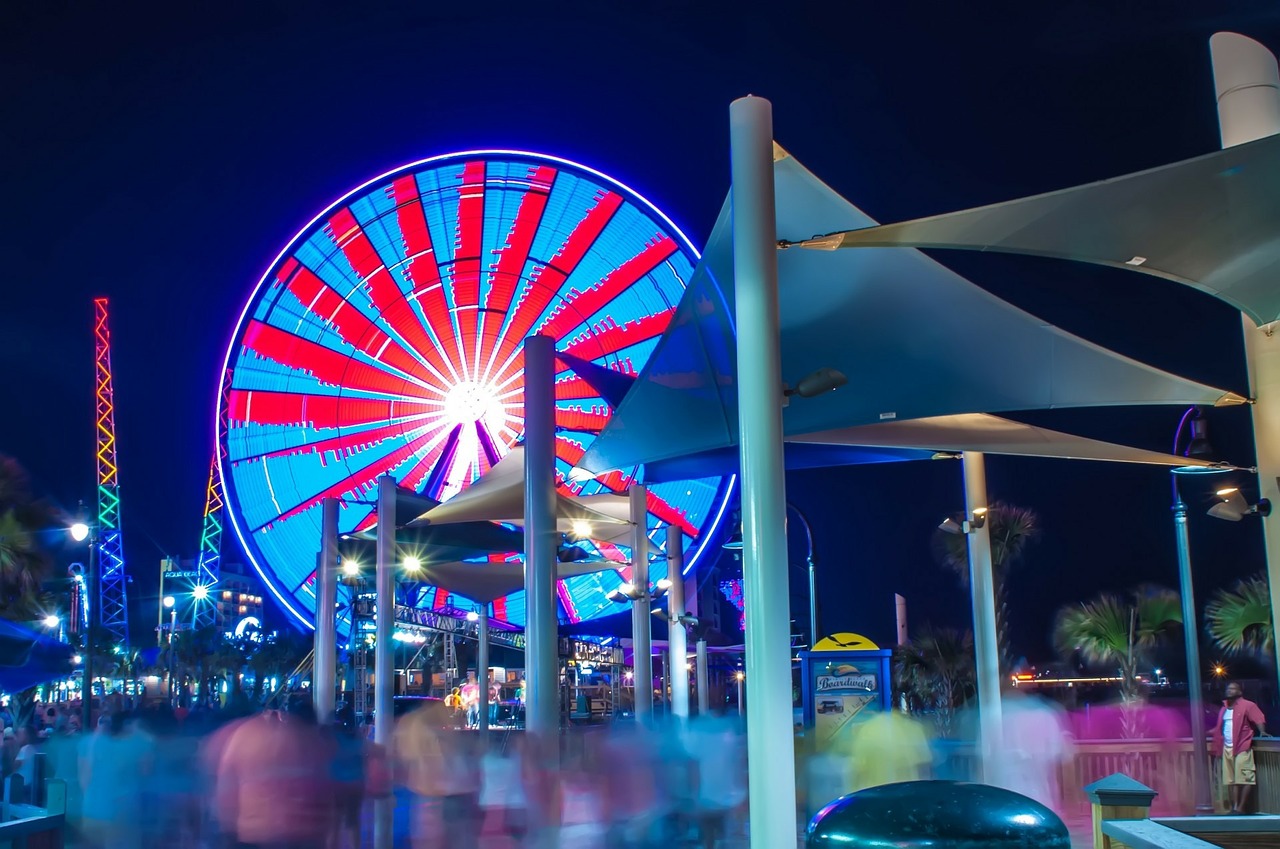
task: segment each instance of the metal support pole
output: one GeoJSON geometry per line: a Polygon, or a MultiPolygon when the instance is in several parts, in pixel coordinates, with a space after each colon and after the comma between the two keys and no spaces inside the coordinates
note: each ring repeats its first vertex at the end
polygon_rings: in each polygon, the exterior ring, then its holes
{"type": "Polygon", "coordinates": [[[483,751],[488,738],[489,726],[489,695],[490,691],[489,678],[490,655],[489,632],[489,613],[487,605],[482,605],[479,612],[478,625],[477,676],[479,688],[480,706],[478,717],[478,729],[483,751]]]}
{"type": "Polygon", "coordinates": [[[555,452],[555,342],[551,337],[538,335],[527,338],[524,343],[525,483],[525,514],[526,666],[526,730],[547,739],[559,731],[557,623],[554,595],[556,571],[555,452]]]}
{"type": "MultiPolygon", "coordinates": [[[[1260,43],[1239,34],[1222,32],[1211,36],[1210,48],[1215,84],[1222,148],[1231,147],[1280,133],[1280,73],[1275,56],[1260,43]]],[[[1246,362],[1250,384],[1250,394],[1256,401],[1251,407],[1255,440],[1260,496],[1280,506],[1280,337],[1275,334],[1276,324],[1258,328],[1248,316],[1242,316],[1246,362]]],[[[1280,621],[1280,529],[1263,520],[1263,527],[1273,621],[1280,621]]],[[[1276,641],[1276,664],[1280,670],[1280,641],[1276,641]]]]}
{"type": "Polygon", "coordinates": [[[811,650],[815,647],[820,638],[818,630],[817,617],[816,573],[814,560],[810,549],[810,555],[807,561],[807,565],[809,589],[809,614],[810,636],[809,646],[811,650]]]}
{"type": "Polygon", "coordinates": [[[168,650],[169,700],[172,707],[178,694],[174,679],[175,673],[175,649],[176,627],[177,609],[175,600],[175,604],[171,611],[168,650]]]}
{"type": "MultiPolygon", "coordinates": [[[[993,568],[989,525],[984,521],[981,528],[969,528],[967,533],[974,628],[981,749],[985,779],[989,784],[992,780],[990,765],[1002,751],[1002,711],[993,568]]],[[[967,451],[962,453],[965,489],[966,515],[971,521],[977,511],[987,508],[987,492],[984,453],[967,451]]]]}
{"type": "Polygon", "coordinates": [[[89,734],[95,731],[92,725],[93,658],[97,631],[98,608],[97,547],[97,529],[91,529],[89,540],[88,568],[85,577],[85,596],[84,601],[87,611],[87,620],[85,632],[85,649],[83,655],[82,688],[82,733],[89,734]]]}
{"type": "Polygon", "coordinates": [[[745,707],[743,699],[743,687],[744,677],[742,673],[738,673],[735,675],[737,691],[737,702],[738,714],[740,717],[745,715],[745,707]]]}
{"type": "Polygon", "coordinates": [[[683,535],[679,526],[673,524],[668,526],[666,547],[668,574],[671,584],[668,594],[669,634],[669,645],[671,712],[678,719],[687,719],[689,712],[689,679],[687,667],[687,631],[681,618],[686,614],[684,599],[684,580],[683,535]]]}
{"type": "Polygon", "coordinates": [[[632,604],[633,660],[635,695],[635,713],[637,720],[646,721],[651,718],[653,689],[651,630],[651,606],[648,567],[649,554],[647,490],[643,485],[633,484],[629,489],[630,507],[630,517],[633,527],[631,566],[631,582],[638,596],[632,604]]]}
{"type": "Polygon", "coordinates": [[[699,639],[696,643],[696,677],[697,695],[699,716],[707,716],[710,710],[709,695],[708,656],[706,639],[699,639]]]}
{"type": "Polygon", "coordinates": [[[750,849],[776,849],[795,845],[798,838],[791,688],[790,622],[786,530],[786,502],[782,436],[782,389],[771,103],[763,98],[747,97],[732,102],[730,110],[734,275],[742,505],[746,667],[746,694],[752,717],[747,729],[750,849]]]}
{"type": "Polygon", "coordinates": [[[376,546],[375,591],[376,612],[375,625],[375,641],[374,742],[384,746],[390,745],[394,725],[393,704],[395,671],[394,660],[394,642],[396,543],[396,513],[397,491],[395,479],[388,475],[381,475],[378,480],[376,546]]]}
{"type": "Polygon", "coordinates": [[[329,496],[322,501],[321,518],[321,547],[317,561],[315,627],[313,643],[312,699],[318,720],[323,724],[332,721],[335,711],[336,645],[336,591],[338,572],[338,518],[339,500],[329,496]]]}
{"type": "Polygon", "coordinates": [[[1185,651],[1186,656],[1193,750],[1192,774],[1194,800],[1197,814],[1210,814],[1214,811],[1209,782],[1204,718],[1205,714],[1198,641],[1198,629],[1190,555],[1186,505],[1180,495],[1176,473],[1172,475],[1174,503],[1172,507],[1174,518],[1185,651]]]}

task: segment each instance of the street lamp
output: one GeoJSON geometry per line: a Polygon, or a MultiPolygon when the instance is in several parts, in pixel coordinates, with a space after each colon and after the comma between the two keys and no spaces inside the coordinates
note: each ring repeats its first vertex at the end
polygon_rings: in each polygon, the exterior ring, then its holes
{"type": "Polygon", "coordinates": [[[168,647],[168,690],[169,700],[172,705],[175,696],[174,677],[174,645],[176,626],[176,618],[177,614],[176,601],[173,596],[164,596],[163,601],[163,606],[170,611],[171,620],[168,647]]]}
{"type": "MultiPolygon", "coordinates": [[[[1189,466],[1173,468],[1171,478],[1179,580],[1193,741],[1193,787],[1196,812],[1201,815],[1214,812],[1209,783],[1198,631],[1190,553],[1186,505],[1181,496],[1178,481],[1181,474],[1213,474],[1231,470],[1224,466],[1189,466]]],[[[1185,411],[1174,434],[1173,454],[1190,458],[1205,458],[1214,455],[1209,441],[1207,422],[1198,408],[1193,406],[1185,411]],[[1191,438],[1184,452],[1179,450],[1182,437],[1189,421],[1191,425],[1191,438]]]]}
{"type": "MultiPolygon", "coordinates": [[[[81,722],[84,733],[92,733],[93,664],[94,646],[98,613],[97,585],[96,526],[79,519],[69,526],[68,531],[75,542],[88,542],[89,551],[87,572],[84,576],[85,583],[84,600],[87,610],[83,658],[81,697],[81,722]]],[[[83,512],[83,501],[80,510],[83,512]]]]}
{"type": "Polygon", "coordinates": [[[61,619],[57,616],[52,614],[47,616],[41,621],[45,628],[57,628],[60,624],[61,619]]]}
{"type": "MultiPolygon", "coordinates": [[[[811,651],[819,638],[816,593],[816,578],[815,567],[816,561],[812,531],[806,516],[792,502],[787,502],[785,507],[799,518],[805,533],[807,550],[806,563],[809,591],[809,619],[810,637],[809,642],[811,651]]],[[[739,523],[730,539],[722,547],[727,550],[741,551],[744,546],[742,535],[742,527],[739,523]]],[[[977,527],[981,527],[980,519],[977,527]]]]}

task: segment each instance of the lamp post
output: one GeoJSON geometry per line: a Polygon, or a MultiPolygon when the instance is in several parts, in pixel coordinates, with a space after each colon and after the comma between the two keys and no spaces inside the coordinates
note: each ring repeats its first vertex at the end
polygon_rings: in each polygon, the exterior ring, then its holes
{"type": "MultiPolygon", "coordinates": [[[[788,501],[785,508],[798,517],[805,532],[807,549],[806,564],[809,593],[809,646],[811,651],[819,638],[818,626],[815,567],[816,561],[812,530],[805,514],[792,503],[788,501]]],[[[740,525],[736,533],[722,547],[728,550],[742,550],[743,544],[740,525]]]]}
{"type": "MultiPolygon", "coordinates": [[[[1214,810],[1210,792],[1209,782],[1197,621],[1190,553],[1186,506],[1181,496],[1178,481],[1178,474],[1211,473],[1225,471],[1216,467],[1180,467],[1171,472],[1172,502],[1178,563],[1179,590],[1181,601],[1193,749],[1192,777],[1196,814],[1209,814],[1214,810]]],[[[1178,456],[1182,436],[1188,422],[1192,423],[1192,438],[1182,456],[1199,457],[1211,455],[1212,451],[1207,438],[1207,423],[1195,406],[1185,411],[1174,434],[1173,453],[1178,456]]]]}
{"type": "Polygon", "coordinates": [[[170,627],[168,645],[168,695],[171,705],[174,700],[175,693],[174,680],[174,656],[177,609],[175,597],[166,595],[163,599],[163,606],[170,611],[170,627]]]}
{"type": "MultiPolygon", "coordinates": [[[[616,604],[632,604],[633,632],[641,634],[641,638],[633,641],[633,678],[634,708],[636,719],[646,721],[651,717],[653,688],[651,658],[652,647],[649,638],[649,625],[653,613],[652,604],[662,598],[674,584],[670,577],[660,580],[652,585],[629,582],[608,594],[607,599],[616,604]],[[640,697],[643,685],[645,697],[640,697]]],[[[633,582],[639,574],[647,578],[647,569],[637,569],[633,559],[633,582]]],[[[644,562],[647,567],[647,554],[644,562]]]]}
{"type": "Polygon", "coordinates": [[[96,527],[79,520],[68,529],[75,542],[88,541],[89,549],[88,566],[85,578],[86,583],[84,596],[87,609],[87,623],[85,631],[85,650],[83,654],[82,683],[81,693],[82,729],[84,733],[91,733],[92,714],[93,650],[96,635],[97,603],[95,597],[97,574],[97,563],[96,550],[97,546],[96,527]]]}

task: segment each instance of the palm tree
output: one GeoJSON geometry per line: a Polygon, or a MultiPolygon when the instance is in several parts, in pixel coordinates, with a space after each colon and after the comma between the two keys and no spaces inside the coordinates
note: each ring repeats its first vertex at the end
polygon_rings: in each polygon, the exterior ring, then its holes
{"type": "Polygon", "coordinates": [[[895,649],[893,660],[894,693],[905,698],[912,712],[932,712],[941,737],[950,737],[954,732],[955,712],[973,695],[975,684],[975,665],[972,633],[951,629],[925,629],[920,635],[895,649]]]}
{"type": "Polygon", "coordinates": [[[1122,719],[1122,734],[1127,740],[1138,736],[1138,707],[1143,696],[1137,675],[1139,664],[1182,621],[1180,598],[1173,590],[1152,586],[1142,586],[1127,599],[1107,592],[1090,601],[1065,607],[1057,615],[1053,639],[1064,656],[1079,652],[1087,662],[1115,666],[1121,679],[1122,719]]]}
{"type": "Polygon", "coordinates": [[[1268,582],[1264,574],[1260,573],[1239,581],[1231,588],[1218,590],[1206,606],[1205,613],[1207,630],[1212,640],[1221,650],[1231,653],[1257,654],[1270,659],[1274,650],[1274,630],[1268,582]]]}
{"type": "MultiPolygon", "coordinates": [[[[1039,536],[1039,517],[1033,510],[997,501],[988,508],[986,522],[991,540],[992,566],[995,599],[997,638],[1001,672],[1009,671],[1012,665],[1008,633],[1007,578],[1011,571],[1021,560],[1027,546],[1039,536]]],[[[934,536],[934,546],[944,566],[955,572],[962,585],[968,589],[970,579],[967,535],[946,533],[938,529],[934,536]]]]}
{"type": "Polygon", "coordinates": [[[51,599],[42,592],[43,583],[51,576],[52,560],[40,544],[38,533],[56,524],[56,513],[47,502],[34,498],[26,472],[18,462],[11,457],[0,455],[0,615],[10,620],[25,621],[39,618],[49,607],[51,599]]]}

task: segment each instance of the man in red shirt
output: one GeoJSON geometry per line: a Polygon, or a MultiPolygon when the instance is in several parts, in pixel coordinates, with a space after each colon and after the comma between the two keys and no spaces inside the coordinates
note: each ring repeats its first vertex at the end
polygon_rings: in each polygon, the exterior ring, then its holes
{"type": "Polygon", "coordinates": [[[1253,737],[1265,735],[1265,718],[1256,704],[1243,698],[1241,685],[1235,681],[1227,684],[1225,701],[1220,709],[1213,735],[1214,753],[1222,755],[1223,771],[1223,782],[1228,788],[1232,814],[1244,813],[1252,789],[1256,784],[1256,773],[1252,745],[1253,737]]]}

